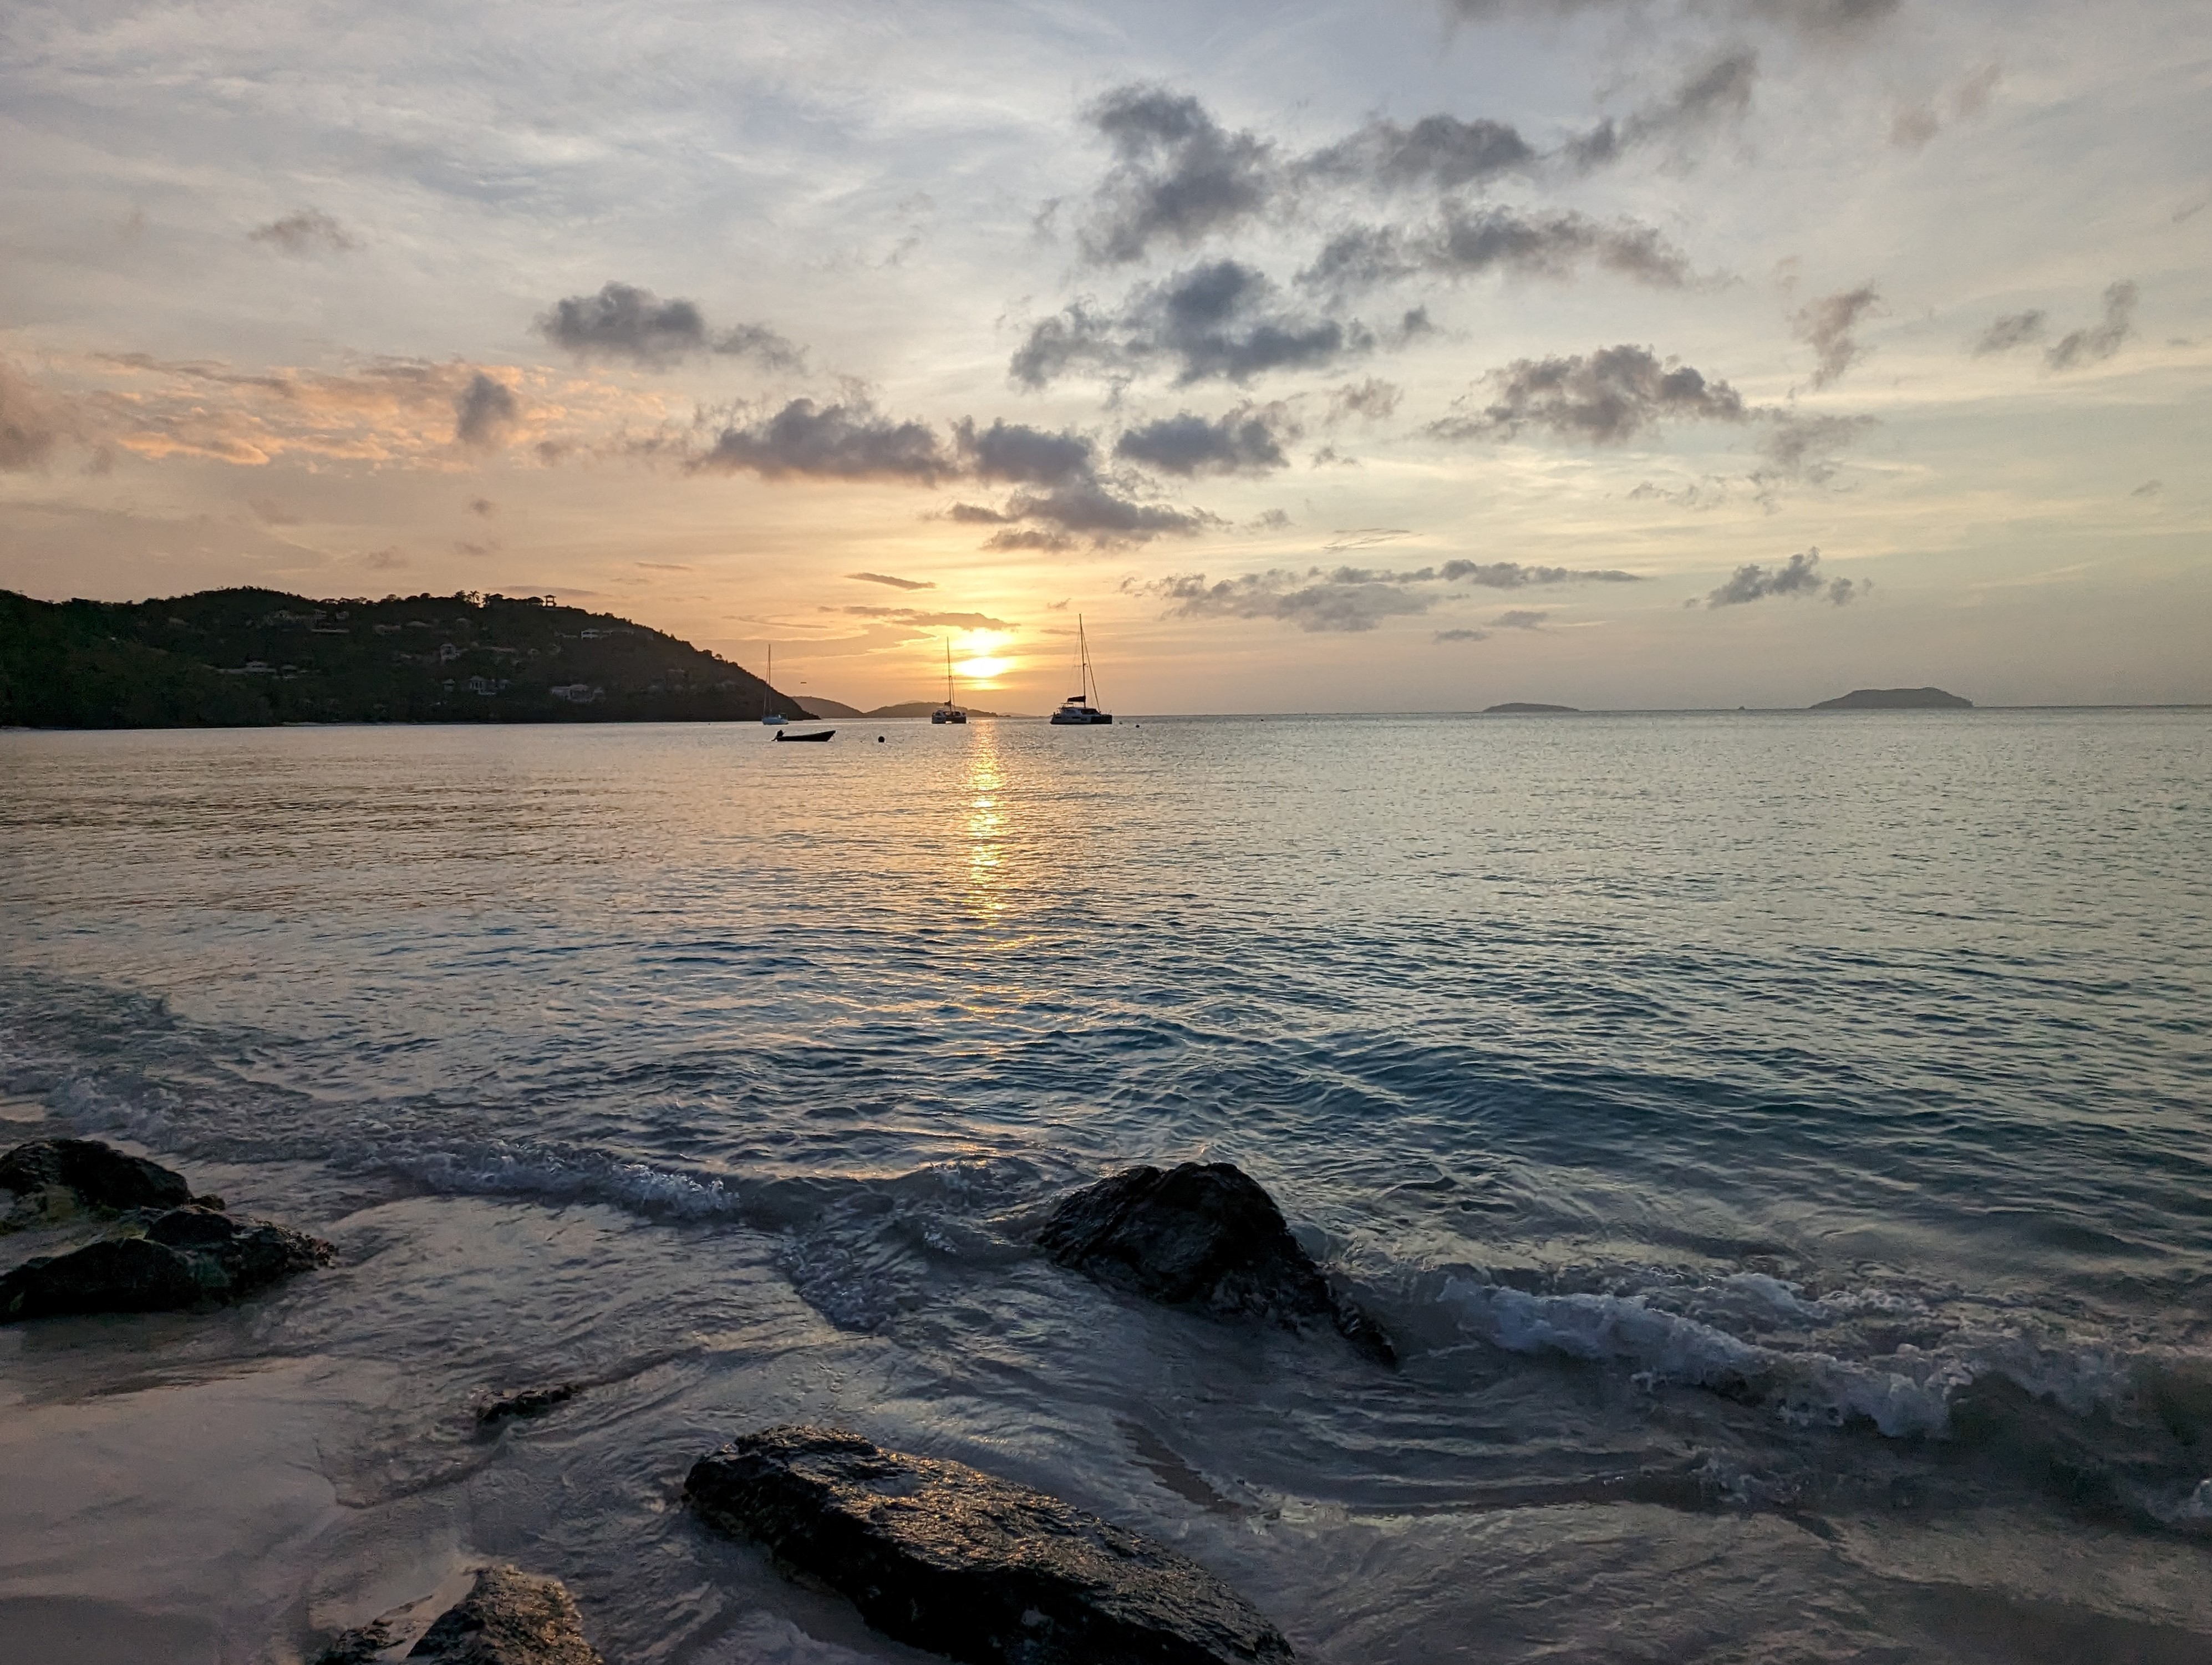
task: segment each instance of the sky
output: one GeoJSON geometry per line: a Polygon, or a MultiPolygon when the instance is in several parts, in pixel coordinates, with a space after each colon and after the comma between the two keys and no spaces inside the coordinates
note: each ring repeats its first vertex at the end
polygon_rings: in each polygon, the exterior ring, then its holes
{"type": "Polygon", "coordinates": [[[246,583],[325,598],[465,591],[542,595],[642,621],[758,668],[772,642],[779,687],[864,707],[939,693],[948,641],[975,705],[1041,713],[1068,691],[1079,617],[1107,708],[1127,713],[1467,710],[1514,699],[1610,708],[1800,706],[1861,686],[1942,686],[1984,704],[2212,702],[2212,6],[2179,0],[1389,0],[1265,3],[425,3],[15,4],[0,29],[0,587],[128,600],[246,583]]]}

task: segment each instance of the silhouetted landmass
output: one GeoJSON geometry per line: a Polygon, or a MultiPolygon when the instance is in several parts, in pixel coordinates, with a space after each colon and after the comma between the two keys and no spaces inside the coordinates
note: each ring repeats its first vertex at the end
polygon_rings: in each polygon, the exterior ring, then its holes
{"type": "Polygon", "coordinates": [[[1810,708],[1815,710],[1881,709],[1972,709],[1972,702],[1930,686],[1918,689],[1858,690],[1839,697],[1818,703],[1810,708]]]}
{"type": "MultiPolygon", "coordinates": [[[[916,701],[890,705],[855,714],[872,719],[926,718],[940,708],[942,702],[938,701],[916,701]]],[[[969,717],[991,719],[1014,714],[996,713],[970,707],[960,707],[969,717]]]]}
{"type": "Polygon", "coordinates": [[[66,728],[250,726],[288,722],[580,722],[644,720],[757,720],[767,710],[804,718],[803,707],[738,665],[660,632],[618,618],[533,599],[473,594],[318,601],[264,589],[242,587],[141,603],[45,602],[0,590],[0,725],[66,728]]]}
{"type": "Polygon", "coordinates": [[[1578,708],[1562,705],[1516,702],[1498,704],[1486,708],[1484,714],[1542,714],[1575,713],[1578,708]]]}
{"type": "Polygon", "coordinates": [[[795,702],[810,716],[821,719],[859,718],[865,714],[859,709],[833,700],[811,696],[798,697],[795,702]]]}

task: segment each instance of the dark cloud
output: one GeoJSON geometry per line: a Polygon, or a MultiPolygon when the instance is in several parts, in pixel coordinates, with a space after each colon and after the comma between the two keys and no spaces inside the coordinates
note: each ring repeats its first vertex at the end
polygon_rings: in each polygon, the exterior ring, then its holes
{"type": "MultiPolygon", "coordinates": [[[[1132,589],[1168,603],[1169,617],[1267,619],[1291,623],[1308,632],[1356,633],[1372,629],[1388,617],[1423,614],[1449,592],[1438,586],[1462,581],[1499,589],[1583,581],[1635,582],[1637,575],[1617,570],[1594,571],[1455,560],[1408,571],[1353,567],[1310,568],[1302,573],[1278,568],[1208,583],[1204,574],[1175,575],[1132,589]]],[[[1478,640],[1482,636],[1446,635],[1440,640],[1478,640]]],[[[1506,621],[1544,615],[1508,614],[1506,621]]]]}
{"type": "Polygon", "coordinates": [[[521,415],[520,403],[511,388],[482,372],[477,372],[455,398],[454,443],[472,449],[492,449],[503,443],[521,415]]]}
{"type": "Polygon", "coordinates": [[[1085,112],[1091,123],[1111,143],[1118,161],[1098,189],[1079,240],[1088,258],[1116,264],[1142,258],[1157,240],[1188,246],[1205,235],[1263,211],[1279,185],[1279,167],[1273,145],[1248,131],[1231,133],[1222,128],[1196,99],[1154,86],[1132,85],[1109,93],[1085,112]]]}
{"type": "Polygon", "coordinates": [[[1864,586],[1848,578],[1825,579],[1820,574],[1820,552],[1815,548],[1791,556],[1784,564],[1770,568],[1751,562],[1737,568],[1728,581],[1708,593],[1704,605],[1711,608],[1745,605],[1776,596],[1794,599],[1814,597],[1836,605],[1848,605],[1864,586]]]}
{"type": "Polygon", "coordinates": [[[1474,642],[1489,640],[1490,633],[1483,629],[1461,628],[1436,631],[1432,639],[1437,644],[1474,642]]]}
{"type": "Polygon", "coordinates": [[[688,467],[694,471],[730,472],[750,471],[769,479],[804,478],[887,481],[933,485],[963,474],[959,460],[932,427],[917,420],[893,420],[862,399],[823,405],[802,397],[746,424],[725,427],[708,452],[692,459],[688,467]]]}
{"type": "Polygon", "coordinates": [[[1391,583],[1308,577],[1271,570],[1208,584],[1203,574],[1171,576],[1145,587],[1145,592],[1167,603],[1168,617],[1273,620],[1291,623],[1309,633],[1358,633],[1374,629],[1384,618],[1425,612],[1435,599],[1391,583]]]}
{"type": "Polygon", "coordinates": [[[1395,413],[1405,392],[1400,386],[1371,376],[1358,383],[1347,384],[1330,392],[1328,421],[1334,424],[1354,416],[1364,421],[1385,421],[1395,413]]]}
{"type": "Polygon", "coordinates": [[[2124,280],[2111,284],[2104,293],[2104,317],[2097,325],[2074,330],[2052,344],[2045,355],[2046,363],[2053,371],[2063,371],[2112,358],[2132,331],[2133,316],[2139,294],[2134,282],[2124,280]]]}
{"type": "Polygon", "coordinates": [[[1408,128],[1389,120],[1374,120],[1342,140],[1312,154],[1299,164],[1299,173],[1313,179],[1370,183],[1388,191],[1420,187],[1450,191],[1530,165],[1537,155],[1513,126],[1487,119],[1464,120],[1442,114],[1422,118],[1408,128]]]}
{"type": "Polygon", "coordinates": [[[1033,523],[1024,530],[1001,532],[989,541],[994,548],[1066,548],[1079,537],[1098,547],[1149,541],[1161,536],[1191,536],[1213,523],[1211,517],[1196,511],[1139,502],[1096,480],[1083,480],[1038,492],[1017,492],[1003,511],[1006,521],[1033,523]]]}
{"type": "Polygon", "coordinates": [[[936,587],[933,582],[908,580],[887,574],[866,572],[857,572],[846,574],[848,579],[876,584],[908,592],[933,589],[936,587]]]}
{"type": "Polygon", "coordinates": [[[1551,616],[1547,611],[1512,610],[1502,614],[1492,622],[1494,628],[1534,630],[1540,628],[1551,616]]]}
{"type": "Polygon", "coordinates": [[[692,355],[713,353],[750,357],[769,369],[797,368],[804,355],[780,334],[759,325],[739,325],[717,335],[712,333],[697,303],[680,297],[663,301],[650,289],[611,281],[595,295],[571,296],[557,301],[534,322],[537,331],[552,343],[583,358],[625,359],[649,368],[665,368],[692,355]]]}
{"type": "Polygon", "coordinates": [[[470,512],[480,517],[490,517],[497,513],[497,505],[491,500],[481,496],[471,499],[468,506],[470,512]]]}
{"type": "Polygon", "coordinates": [[[2047,315],[2042,309],[2032,309],[2017,313],[2002,316],[1992,322],[1973,343],[1970,350],[1977,357],[1996,355],[2041,340],[2046,332],[2047,315]]]}
{"type": "Polygon", "coordinates": [[[988,507],[963,501],[954,503],[945,513],[944,518],[957,523],[980,524],[1004,524],[1008,517],[1000,511],[988,507]]]}
{"type": "Polygon", "coordinates": [[[2130,496],[2137,498],[2150,498],[2160,495],[2164,489],[2163,481],[2154,478],[2147,481],[2131,490],[2130,496]]]}
{"type": "Polygon", "coordinates": [[[356,250],[361,246],[331,216],[319,210],[307,207],[248,232],[248,240],[270,246],[288,255],[304,256],[320,252],[341,253],[356,250]]]}
{"type": "Polygon", "coordinates": [[[1201,474],[1260,474],[1288,466],[1279,439],[1297,437],[1297,430],[1285,407],[1279,404],[1262,408],[1246,404],[1211,420],[1186,410],[1123,432],[1115,444],[1115,456],[1185,478],[1201,474]]]}
{"type": "Polygon", "coordinates": [[[1089,437],[1070,431],[1052,432],[995,419],[990,428],[978,431],[972,421],[964,419],[955,424],[956,441],[969,472],[979,480],[1042,485],[1091,477],[1095,471],[1095,444],[1089,437]]]}
{"type": "Polygon", "coordinates": [[[0,471],[26,471],[46,465],[59,441],[73,435],[73,428],[65,413],[33,382],[4,361],[0,361],[0,471]]]}
{"type": "Polygon", "coordinates": [[[1857,288],[1817,299],[1801,309],[1792,319],[1793,334],[1814,348],[1819,362],[1811,384],[1817,389],[1832,385],[1862,355],[1863,349],[1853,332],[1861,319],[1881,304],[1876,287],[1871,282],[1857,288]]]}
{"type": "Polygon", "coordinates": [[[1710,381],[1697,369],[1669,361],[1663,362],[1648,348],[1623,344],[1577,355],[1516,361],[1486,378],[1498,392],[1486,406],[1431,423],[1428,432],[1444,439],[1511,438],[1529,426],[1599,444],[1621,444],[1670,419],[1743,422],[1750,416],[1740,395],[1725,381],[1710,381]]]}
{"type": "Polygon", "coordinates": [[[1297,281],[1305,287],[1340,292],[1419,276],[1456,278],[1498,270],[1521,276],[1565,279],[1583,265],[1594,264],[1654,287],[1680,287],[1690,276],[1687,261],[1656,229],[1625,220],[1605,224],[1570,210],[1534,213],[1503,207],[1474,208],[1453,203],[1427,227],[1359,226],[1341,232],[1329,241],[1297,281]]]}
{"type": "Polygon", "coordinates": [[[1273,282],[1254,267],[1226,259],[1200,264],[1135,291],[1119,314],[1106,315],[1079,301],[1036,325],[1010,363],[1010,375],[1020,385],[1038,388],[1081,369],[1115,378],[1160,362],[1170,366],[1179,386],[1213,379],[1242,384],[1270,371],[1320,368],[1373,347],[1373,335],[1358,325],[1283,308],[1273,282]]]}

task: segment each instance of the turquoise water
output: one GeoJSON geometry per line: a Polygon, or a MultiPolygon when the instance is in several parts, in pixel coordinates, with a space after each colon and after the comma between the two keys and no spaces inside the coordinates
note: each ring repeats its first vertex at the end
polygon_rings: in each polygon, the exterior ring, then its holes
{"type": "Polygon", "coordinates": [[[0,1085],[19,1124],[133,1139],[233,1198],[338,1241],[346,1267],[216,1321],[100,1321],[0,1334],[0,1382],[45,1419],[35,1461],[65,1483],[119,1416],[202,1416],[226,1472],[313,1476],[281,1551],[213,1531],[190,1579],[94,1576],[89,1510],[0,1534],[0,1607],[199,1631],[213,1568],[258,1570],[178,1657],[275,1658],[471,1556],[513,1555],[570,1578],[610,1659],[900,1657],[666,1507],[671,1477],[728,1431],[799,1413],[1018,1474],[1186,1546],[1323,1660],[2204,1657],[2212,1636],[2212,713],[1970,713],[1149,720],[1098,730],[848,723],[829,747],[779,748],[750,726],[0,735],[0,1085]],[[1131,1305],[1036,1261],[1025,1244],[1054,1196],[1121,1164],[1192,1157],[1242,1163],[1401,1340],[1406,1368],[1386,1378],[1323,1342],[1244,1335],[1131,1305]],[[490,1382],[585,1376],[597,1383],[572,1410],[481,1449],[453,1431],[471,1394],[490,1382]],[[250,1389],[283,1408],[217,1413],[250,1389]]]}

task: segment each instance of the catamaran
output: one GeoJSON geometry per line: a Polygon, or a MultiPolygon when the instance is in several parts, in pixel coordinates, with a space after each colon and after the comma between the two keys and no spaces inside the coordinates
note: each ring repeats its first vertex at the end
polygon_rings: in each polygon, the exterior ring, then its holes
{"type": "Polygon", "coordinates": [[[945,656],[946,694],[944,704],[932,714],[930,720],[938,725],[949,724],[965,725],[968,720],[967,713],[954,704],[952,670],[950,656],[950,642],[948,638],[945,641],[945,656]]]}
{"type": "Polygon", "coordinates": [[[1095,676],[1089,659],[1082,617],[1079,614],[1079,672],[1080,686],[1053,714],[1049,720],[1052,726],[1086,726],[1109,725],[1115,720],[1110,714],[1099,708],[1095,702],[1097,693],[1095,676]]]}

